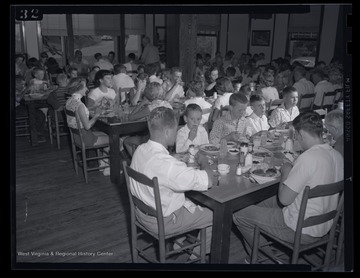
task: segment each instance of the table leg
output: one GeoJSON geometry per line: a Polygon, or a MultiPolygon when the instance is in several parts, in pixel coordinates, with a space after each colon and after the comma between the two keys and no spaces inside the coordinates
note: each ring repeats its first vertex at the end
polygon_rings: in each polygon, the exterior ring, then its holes
{"type": "Polygon", "coordinates": [[[109,136],[110,152],[110,176],[112,183],[117,184],[120,182],[120,174],[121,164],[119,144],[119,136],[120,135],[111,133],[109,136]]]}
{"type": "Polygon", "coordinates": [[[30,131],[30,135],[31,145],[34,146],[38,145],[38,138],[36,127],[35,107],[35,104],[32,102],[28,102],[27,105],[29,121],[30,131]]]}
{"type": "Polygon", "coordinates": [[[228,264],[229,257],[230,241],[230,235],[232,224],[232,211],[230,205],[226,204],[216,204],[213,213],[213,225],[211,247],[211,263],[218,264],[228,264]]]}

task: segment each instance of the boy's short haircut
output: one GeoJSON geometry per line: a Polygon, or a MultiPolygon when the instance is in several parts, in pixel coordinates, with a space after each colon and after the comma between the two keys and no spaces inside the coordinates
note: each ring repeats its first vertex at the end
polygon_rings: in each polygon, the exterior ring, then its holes
{"type": "Polygon", "coordinates": [[[59,84],[61,83],[59,82],[65,81],[67,79],[67,75],[63,73],[61,73],[57,75],[56,79],[56,83],[59,84]]]}
{"type": "Polygon", "coordinates": [[[100,70],[98,71],[97,71],[95,75],[94,84],[96,87],[100,86],[100,79],[102,79],[106,76],[108,75],[112,75],[111,71],[107,70],[100,70]]]}
{"type": "Polygon", "coordinates": [[[235,93],[230,96],[229,103],[231,106],[235,106],[237,103],[246,104],[248,103],[248,99],[245,94],[241,93],[235,93]]]}
{"type": "Polygon", "coordinates": [[[284,88],[282,92],[283,96],[283,97],[290,94],[294,92],[297,92],[296,88],[295,88],[292,86],[288,86],[284,88]]]}
{"type": "Polygon", "coordinates": [[[199,81],[192,81],[190,84],[189,89],[190,87],[190,89],[195,95],[200,97],[203,96],[204,92],[204,86],[203,82],[199,81]]]}
{"type": "Polygon", "coordinates": [[[34,68],[32,71],[32,74],[35,78],[35,75],[36,73],[41,71],[45,72],[45,70],[41,68],[37,67],[38,68],[34,68]]]}
{"type": "Polygon", "coordinates": [[[151,111],[148,120],[148,128],[149,126],[150,133],[154,131],[162,131],[166,129],[173,128],[178,125],[177,118],[175,113],[172,109],[165,107],[158,107],[151,111]]]}
{"type": "Polygon", "coordinates": [[[125,73],[126,71],[126,66],[123,64],[116,64],[114,67],[114,74],[116,75],[122,72],[122,69],[125,73]]]}
{"type": "Polygon", "coordinates": [[[343,123],[344,115],[343,110],[337,109],[335,109],[326,114],[325,118],[325,122],[332,124],[337,127],[343,127],[343,123]]]}
{"type": "Polygon", "coordinates": [[[171,74],[176,73],[174,72],[178,72],[182,73],[182,69],[179,67],[172,67],[171,70],[171,74]]]}
{"type": "Polygon", "coordinates": [[[233,86],[236,84],[241,84],[242,83],[242,79],[244,79],[240,76],[238,77],[232,81],[233,86]]]}
{"type": "Polygon", "coordinates": [[[94,57],[97,61],[97,59],[102,57],[102,54],[100,53],[95,53],[94,57]]]}
{"type": "Polygon", "coordinates": [[[128,59],[129,58],[133,60],[135,60],[136,57],[134,53],[129,53],[128,55],[128,59]]]}
{"type": "Polygon", "coordinates": [[[189,112],[192,111],[200,111],[198,112],[202,113],[202,110],[200,106],[194,103],[188,105],[187,106],[184,113],[185,116],[188,116],[189,112]]]}
{"type": "Polygon", "coordinates": [[[227,66],[226,72],[226,76],[230,77],[234,77],[236,73],[236,72],[235,68],[229,66],[228,68],[227,66]]]}
{"type": "Polygon", "coordinates": [[[242,86],[241,87],[239,91],[239,93],[243,93],[244,95],[249,96],[251,95],[251,89],[249,84],[246,84],[242,86]]]}
{"type": "Polygon", "coordinates": [[[144,90],[144,95],[150,102],[161,97],[163,92],[161,90],[161,85],[157,82],[154,82],[147,84],[144,90]]]}
{"type": "Polygon", "coordinates": [[[251,96],[250,98],[250,102],[251,106],[254,102],[259,101],[265,101],[264,97],[263,96],[258,94],[255,94],[251,96]]]}

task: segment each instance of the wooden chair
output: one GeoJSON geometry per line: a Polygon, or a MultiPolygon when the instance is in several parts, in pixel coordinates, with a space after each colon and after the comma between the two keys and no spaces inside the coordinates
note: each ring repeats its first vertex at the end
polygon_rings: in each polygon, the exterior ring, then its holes
{"type": "Polygon", "coordinates": [[[322,99],[322,100],[321,104],[320,109],[326,109],[329,113],[335,106],[335,100],[338,93],[335,89],[334,91],[326,92],[324,92],[322,99]],[[323,104],[325,103],[325,99],[330,101],[326,101],[330,104],[323,104]]]}
{"type": "Polygon", "coordinates": [[[118,91],[118,98],[121,104],[122,103],[126,103],[124,102],[130,103],[130,92],[132,92],[134,88],[119,88],[118,91]],[[125,93],[125,99],[123,98],[122,97],[122,93],[125,93]]]}
{"type": "Polygon", "coordinates": [[[299,96],[298,107],[300,112],[307,110],[312,110],[313,108],[313,104],[315,97],[316,94],[314,93],[310,94],[301,95],[299,96]]]}
{"type": "MultiPolygon", "coordinates": [[[[344,195],[343,197],[344,184],[343,180],[335,183],[329,184],[319,185],[312,189],[308,186],[305,188],[300,207],[299,215],[293,243],[289,243],[276,236],[269,233],[258,226],[255,226],[253,246],[251,259],[251,263],[256,263],[258,260],[258,252],[259,250],[269,258],[277,262],[287,263],[280,257],[285,254],[283,251],[276,254],[271,254],[262,247],[273,247],[271,248],[282,246],[291,251],[291,264],[297,264],[299,259],[300,255],[309,263],[314,267],[312,270],[322,269],[328,272],[333,247],[336,229],[339,217],[343,211],[344,195]],[[330,196],[339,193],[339,200],[336,209],[329,212],[309,217],[305,219],[305,215],[308,199],[330,196]],[[328,234],[322,237],[316,242],[309,244],[301,244],[302,229],[308,227],[318,225],[326,222],[332,220],[333,222],[332,226],[328,234]],[[322,265],[315,261],[315,257],[318,253],[313,253],[311,257],[304,253],[306,251],[313,250],[320,251],[321,255],[325,255],[322,265]],[[259,246],[260,239],[260,235],[269,240],[263,245],[259,246]],[[326,252],[322,247],[326,244],[326,252]]],[[[267,259],[264,258],[259,260],[259,262],[267,259]]]]}
{"type": "Polygon", "coordinates": [[[48,127],[49,131],[50,143],[53,144],[53,138],[55,137],[57,142],[57,146],[59,150],[60,148],[60,137],[63,136],[68,136],[69,134],[69,130],[66,123],[66,119],[63,107],[61,107],[61,109],[55,111],[53,108],[50,108],[48,112],[48,127]],[[59,119],[58,112],[63,113],[63,118],[60,122],[59,119]]]}
{"type": "Polygon", "coordinates": [[[106,158],[109,158],[109,154],[103,149],[110,146],[109,144],[105,144],[93,146],[86,146],[84,142],[83,137],[80,126],[80,119],[78,113],[65,109],[65,114],[71,117],[75,117],[77,124],[77,128],[68,127],[70,131],[71,143],[73,160],[76,173],[78,175],[78,165],[80,165],[83,169],[86,184],[88,181],[88,172],[108,168],[110,165],[94,167],[88,168],[88,162],[93,160],[99,161],[106,158]],[[88,157],[88,150],[96,150],[96,157],[88,157]]]}
{"type": "Polygon", "coordinates": [[[200,240],[188,233],[195,231],[193,228],[180,233],[165,234],[164,222],[162,209],[160,192],[157,177],[150,179],[146,176],[130,168],[124,160],[123,165],[130,204],[131,222],[131,241],[132,259],[134,263],[137,263],[139,255],[148,261],[154,263],[165,263],[167,259],[173,255],[183,252],[196,255],[196,259],[187,261],[187,263],[192,263],[200,260],[202,264],[205,263],[206,250],[206,227],[200,228],[200,240]],[[138,182],[151,188],[154,192],[155,204],[155,209],[145,204],[139,199],[131,194],[130,187],[130,179],[133,179],[138,182]],[[158,233],[154,233],[150,231],[138,221],[135,211],[135,208],[149,215],[157,218],[158,226],[158,233]],[[181,236],[186,235],[191,238],[194,243],[187,244],[175,241],[181,248],[176,250],[168,251],[166,249],[166,242],[181,236]],[[141,248],[138,244],[138,239],[143,235],[150,235],[153,241],[141,248]],[[157,251],[158,259],[151,255],[149,251],[149,247],[154,247],[159,250],[157,251]],[[192,251],[193,248],[200,245],[200,255],[192,251]]]}
{"type": "Polygon", "coordinates": [[[17,116],[16,115],[15,122],[15,133],[16,137],[30,136],[29,122],[29,118],[26,116],[21,116],[23,117],[17,116]]]}

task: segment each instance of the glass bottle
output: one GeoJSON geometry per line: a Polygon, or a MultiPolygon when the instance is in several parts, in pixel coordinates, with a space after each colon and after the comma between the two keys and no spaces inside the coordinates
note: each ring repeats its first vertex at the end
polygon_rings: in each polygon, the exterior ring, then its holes
{"type": "Polygon", "coordinates": [[[226,157],[228,151],[227,148],[227,140],[225,139],[221,139],[220,144],[220,157],[222,158],[226,157]]]}

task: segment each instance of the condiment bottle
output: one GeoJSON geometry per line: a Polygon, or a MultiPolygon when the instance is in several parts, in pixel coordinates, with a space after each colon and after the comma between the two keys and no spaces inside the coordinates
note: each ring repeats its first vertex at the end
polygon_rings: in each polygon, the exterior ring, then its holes
{"type": "Polygon", "coordinates": [[[245,164],[246,168],[248,166],[252,166],[253,162],[253,157],[251,153],[249,152],[248,152],[245,158],[245,164]]]}
{"type": "Polygon", "coordinates": [[[216,99],[217,99],[217,92],[214,92],[213,94],[213,98],[216,99]]]}
{"type": "Polygon", "coordinates": [[[287,139],[285,143],[285,150],[289,151],[293,151],[293,141],[290,137],[288,138],[287,139]]]}
{"type": "Polygon", "coordinates": [[[196,153],[194,145],[190,145],[188,151],[190,155],[189,158],[189,163],[194,163],[195,161],[195,153],[196,153]]]}
{"type": "Polygon", "coordinates": [[[221,139],[220,144],[220,157],[224,158],[225,157],[226,157],[228,151],[227,146],[227,140],[225,139],[221,139]]]}
{"type": "Polygon", "coordinates": [[[237,167],[236,171],[236,175],[240,175],[238,176],[242,175],[242,169],[240,163],[237,167]]]}

